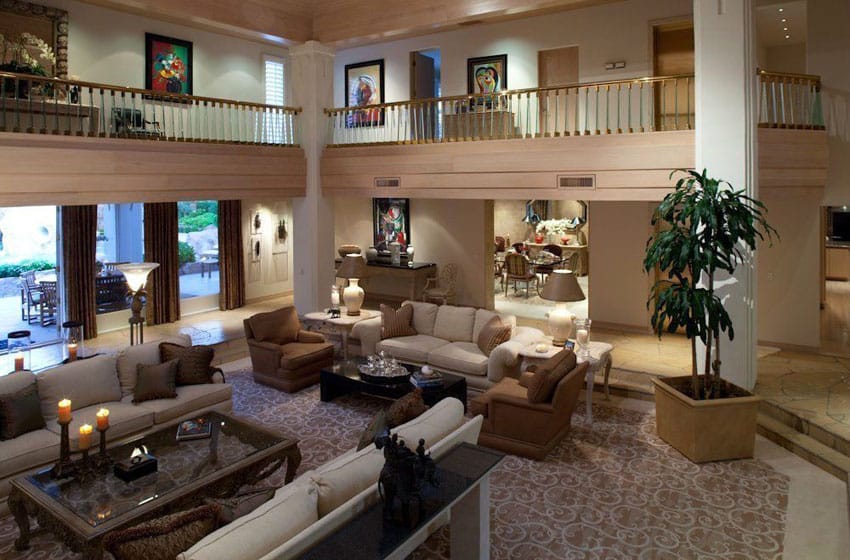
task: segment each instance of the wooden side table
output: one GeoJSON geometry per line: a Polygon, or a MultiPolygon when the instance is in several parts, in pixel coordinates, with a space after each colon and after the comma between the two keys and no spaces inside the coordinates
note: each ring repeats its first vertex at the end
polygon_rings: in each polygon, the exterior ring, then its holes
{"type": "Polygon", "coordinates": [[[302,317],[305,322],[308,329],[327,334],[339,335],[341,337],[343,358],[344,360],[348,361],[348,337],[354,325],[360,321],[380,316],[380,312],[372,310],[361,309],[359,316],[347,316],[345,307],[340,308],[340,317],[336,318],[332,318],[328,312],[322,311],[309,312],[302,317]]]}
{"type": "MultiPolygon", "coordinates": [[[[609,378],[612,361],[611,352],[614,348],[610,343],[591,341],[589,345],[590,355],[587,359],[577,354],[577,363],[590,362],[586,377],[586,416],[588,424],[592,422],[592,397],[594,385],[594,377],[597,372],[602,371],[604,376],[604,385],[605,399],[609,400],[609,378]]],[[[551,346],[551,336],[546,339],[528,346],[519,351],[519,355],[523,358],[522,369],[534,364],[539,364],[554,356],[564,348],[551,346]],[[548,344],[546,352],[537,352],[536,346],[541,343],[548,344]]]]}

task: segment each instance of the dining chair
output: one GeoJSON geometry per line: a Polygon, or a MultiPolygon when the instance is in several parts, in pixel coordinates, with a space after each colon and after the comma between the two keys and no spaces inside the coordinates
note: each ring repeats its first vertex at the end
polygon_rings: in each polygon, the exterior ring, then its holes
{"type": "Polygon", "coordinates": [[[540,288],[541,284],[545,283],[547,276],[552,273],[555,268],[560,268],[562,262],[562,249],[560,246],[553,244],[548,244],[543,247],[539,256],[544,253],[548,253],[557,257],[550,262],[535,265],[534,269],[535,273],[540,275],[540,280],[538,284],[538,293],[540,288]]]}
{"type": "Polygon", "coordinates": [[[505,263],[504,267],[505,273],[505,296],[508,296],[508,289],[512,280],[516,292],[518,283],[524,282],[526,286],[526,298],[529,294],[529,284],[534,281],[536,289],[539,289],[539,281],[537,276],[533,270],[527,257],[518,253],[508,253],[505,257],[505,263]]]}

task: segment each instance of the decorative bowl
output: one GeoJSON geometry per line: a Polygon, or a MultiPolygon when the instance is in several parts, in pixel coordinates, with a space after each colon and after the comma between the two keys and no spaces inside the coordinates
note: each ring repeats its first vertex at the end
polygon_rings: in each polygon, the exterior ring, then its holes
{"type": "Polygon", "coordinates": [[[362,252],[360,247],[356,245],[352,244],[343,244],[338,249],[338,254],[343,258],[349,254],[361,254],[362,252]]]}

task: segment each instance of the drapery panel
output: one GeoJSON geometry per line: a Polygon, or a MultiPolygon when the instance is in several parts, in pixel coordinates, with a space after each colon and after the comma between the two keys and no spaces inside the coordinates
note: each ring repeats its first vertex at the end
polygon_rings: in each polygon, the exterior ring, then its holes
{"type": "Polygon", "coordinates": [[[145,261],[159,263],[159,267],[153,270],[148,278],[147,285],[146,321],[152,325],[173,322],[180,318],[179,270],[178,243],[178,211],[176,202],[144,203],[144,249],[145,261]]]}
{"type": "Polygon", "coordinates": [[[63,259],[63,269],[65,289],[64,294],[68,320],[82,322],[84,329],[84,339],[91,339],[97,337],[96,306],[96,261],[97,205],[83,205],[81,206],[62,206],[61,211],[61,240],[63,259]]]}
{"type": "Polygon", "coordinates": [[[218,209],[219,270],[220,278],[220,291],[219,304],[221,310],[228,310],[240,307],[245,304],[245,277],[244,252],[242,230],[242,206],[240,200],[219,200],[218,209]]]}

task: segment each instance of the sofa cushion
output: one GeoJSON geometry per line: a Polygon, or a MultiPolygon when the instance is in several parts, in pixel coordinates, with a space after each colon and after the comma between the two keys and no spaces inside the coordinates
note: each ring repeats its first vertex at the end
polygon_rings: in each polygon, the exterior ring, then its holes
{"type": "Polygon", "coordinates": [[[475,318],[475,308],[469,307],[460,307],[448,305],[443,305],[438,308],[434,329],[434,336],[452,342],[471,342],[475,318]]]}
{"type": "Polygon", "coordinates": [[[454,342],[440,347],[430,352],[427,360],[429,364],[437,368],[443,368],[467,374],[483,376],[487,374],[488,362],[488,357],[479,349],[478,345],[471,342],[454,342]]]}
{"type": "MultiPolygon", "coordinates": [[[[72,411],[73,419],[69,426],[69,431],[72,450],[76,450],[79,436],[79,428],[84,424],[95,424],[96,412],[101,408],[106,408],[110,411],[109,418],[110,427],[108,433],[109,441],[115,441],[124,436],[137,433],[150,428],[153,424],[153,413],[139,405],[119,402],[105,402],[72,411]]],[[[47,430],[60,435],[60,425],[55,421],[47,421],[47,430]]],[[[95,434],[92,444],[97,446],[98,438],[95,434]]]]}
{"type": "Polygon", "coordinates": [[[488,322],[479,332],[478,336],[474,339],[478,347],[485,355],[489,357],[491,353],[496,347],[510,339],[512,331],[512,327],[508,324],[504,324],[499,316],[494,316],[488,322]]]}
{"type": "Polygon", "coordinates": [[[389,354],[399,360],[407,362],[426,363],[428,355],[431,351],[447,344],[446,340],[426,335],[419,334],[413,336],[401,337],[383,340],[376,344],[376,352],[386,351],[389,354]]]}
{"type": "Polygon", "coordinates": [[[296,341],[300,327],[300,323],[295,306],[288,306],[281,309],[270,312],[256,314],[248,319],[255,340],[262,342],[271,342],[277,344],[284,344],[296,341]]]}
{"type": "Polygon", "coordinates": [[[382,451],[370,446],[352,455],[341,457],[318,468],[311,479],[318,489],[318,513],[320,519],[367,488],[376,484],[381,470],[385,462],[382,451]]]}
{"type": "Polygon", "coordinates": [[[503,378],[500,382],[494,385],[484,393],[474,398],[469,401],[469,412],[476,415],[481,415],[487,418],[489,414],[489,404],[493,396],[498,395],[504,395],[521,399],[527,399],[527,389],[519,384],[518,380],[513,378],[503,378]]]}
{"type": "MultiPolygon", "coordinates": [[[[218,384],[189,385],[176,388],[177,398],[149,400],[139,404],[138,406],[152,413],[154,424],[161,424],[200,411],[211,408],[220,403],[230,401],[232,397],[232,386],[225,383],[216,383],[218,384]]],[[[127,403],[133,397],[127,396],[121,401],[127,403]]]]}
{"type": "Polygon", "coordinates": [[[172,360],[178,360],[176,375],[176,385],[181,385],[203,384],[211,382],[211,365],[215,352],[212,346],[200,345],[184,346],[166,342],[162,342],[159,346],[160,352],[160,362],[166,362],[172,360]]]}
{"type": "Polygon", "coordinates": [[[475,316],[475,320],[473,328],[472,340],[477,341],[482,328],[494,317],[499,317],[503,324],[511,325],[511,336],[516,328],[516,316],[509,314],[502,314],[486,309],[476,309],[475,316]]]}
{"type": "Polygon", "coordinates": [[[136,381],[137,372],[136,367],[138,363],[153,364],[160,363],[159,343],[168,342],[185,346],[191,346],[191,339],[187,334],[181,334],[165,338],[157,341],[125,347],[118,353],[117,362],[117,368],[123,396],[132,394],[136,381]]]}
{"type": "Polygon", "coordinates": [[[32,431],[39,430],[45,427],[45,423],[42,413],[36,383],[31,383],[14,393],[0,394],[0,440],[11,439],[32,431]]]}
{"type": "Polygon", "coordinates": [[[391,430],[392,433],[396,433],[411,448],[415,448],[418,444],[419,439],[424,439],[427,448],[434,444],[461,425],[464,421],[464,408],[462,403],[457,399],[449,397],[441,400],[420,416],[411,421],[391,430]]]}
{"type": "MultiPolygon", "coordinates": [[[[50,429],[51,420],[58,418],[58,402],[65,398],[70,399],[72,404],[72,414],[77,417],[76,410],[96,404],[121,400],[122,392],[116,369],[116,357],[108,355],[100,355],[88,359],[75,361],[42,371],[37,377],[38,391],[41,402],[42,413],[50,429]]],[[[94,417],[93,413],[88,419],[90,424],[94,417]]]]}
{"type": "Polygon", "coordinates": [[[411,323],[413,315],[413,306],[409,304],[404,304],[397,310],[385,304],[380,304],[381,320],[381,339],[397,337],[416,335],[416,330],[412,327],[411,323]]]}
{"type": "Polygon", "coordinates": [[[178,360],[174,359],[160,364],[137,364],[137,383],[134,389],[132,403],[138,403],[158,399],[172,399],[177,397],[175,382],[178,364],[178,360]]]}
{"type": "Polygon", "coordinates": [[[439,307],[439,305],[433,303],[412,301],[408,300],[403,302],[403,305],[409,304],[413,306],[414,310],[412,322],[412,326],[418,333],[430,336],[434,336],[434,327],[439,307]]]}
{"type": "Polygon", "coordinates": [[[35,374],[28,370],[22,370],[9,373],[9,374],[0,376],[0,395],[15,393],[28,386],[36,383],[37,378],[35,374]]]}
{"type": "Polygon", "coordinates": [[[5,478],[22,471],[27,470],[55,461],[59,457],[60,438],[58,434],[45,429],[40,429],[19,436],[13,439],[0,441],[0,478],[5,478]]]}
{"type": "Polygon", "coordinates": [[[296,370],[302,367],[323,359],[333,357],[334,349],[333,344],[328,342],[322,343],[308,343],[290,342],[280,347],[282,353],[280,363],[281,368],[287,370],[296,370]]]}
{"type": "Polygon", "coordinates": [[[401,425],[414,419],[426,411],[428,407],[423,401],[421,388],[417,388],[394,401],[385,414],[387,426],[391,428],[401,425]]]}
{"type": "Polygon", "coordinates": [[[203,538],[217,528],[220,509],[218,505],[204,505],[196,508],[159,517],[128,528],[118,530],[107,534],[103,541],[104,549],[111,553],[116,560],[150,560],[171,559],[203,538]]]}
{"type": "Polygon", "coordinates": [[[318,520],[317,507],[318,496],[316,487],[308,482],[295,482],[278,489],[274,497],[250,513],[207,536],[186,551],[177,556],[177,560],[255,560],[262,557],[304,530],[318,520]]]}

